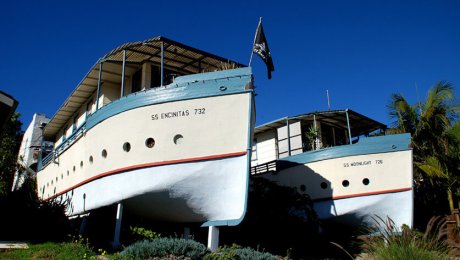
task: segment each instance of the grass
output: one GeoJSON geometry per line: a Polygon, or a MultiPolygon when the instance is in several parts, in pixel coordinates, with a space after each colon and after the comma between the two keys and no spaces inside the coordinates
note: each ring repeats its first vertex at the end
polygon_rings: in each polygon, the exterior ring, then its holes
{"type": "Polygon", "coordinates": [[[88,259],[96,255],[87,245],[80,243],[71,242],[63,243],[58,243],[49,242],[41,244],[31,244],[28,249],[7,249],[0,251],[0,259],[70,259],[88,259]]]}
{"type": "MultiPolygon", "coordinates": [[[[267,252],[260,252],[251,248],[245,248],[235,245],[231,247],[222,247],[217,251],[212,253],[202,244],[192,240],[188,240],[171,238],[158,238],[150,241],[146,240],[137,242],[125,248],[122,252],[106,255],[105,251],[99,250],[99,254],[110,259],[118,260],[135,259],[188,259],[225,260],[230,259],[239,260],[274,260],[278,258],[267,252]]],[[[91,250],[87,243],[83,243],[85,239],[78,239],[71,242],[61,243],[57,243],[49,242],[41,244],[33,244],[29,245],[29,249],[14,249],[0,250],[0,259],[73,259],[98,259],[97,254],[91,250]]]]}

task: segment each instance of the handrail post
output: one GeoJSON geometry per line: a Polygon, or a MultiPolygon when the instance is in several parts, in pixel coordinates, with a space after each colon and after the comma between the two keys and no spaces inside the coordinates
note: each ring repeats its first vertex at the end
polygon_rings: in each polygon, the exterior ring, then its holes
{"type": "Polygon", "coordinates": [[[123,56],[122,73],[122,77],[121,92],[121,96],[119,97],[123,97],[124,95],[125,79],[125,74],[126,58],[126,51],[124,48],[123,52],[123,56]]]}
{"type": "Polygon", "coordinates": [[[288,156],[291,156],[291,149],[290,136],[289,121],[288,117],[286,117],[286,121],[287,133],[288,149],[288,156]]]}
{"type": "Polygon", "coordinates": [[[347,108],[345,111],[346,114],[347,126],[349,138],[349,144],[352,144],[352,140],[351,131],[349,119],[348,110],[347,108]]]}
{"type": "Polygon", "coordinates": [[[98,83],[97,88],[96,105],[96,112],[99,108],[99,101],[101,85],[102,75],[102,68],[103,62],[100,62],[99,65],[99,70],[98,83]]]}
{"type": "Polygon", "coordinates": [[[161,87],[163,87],[164,83],[164,43],[165,42],[161,41],[161,87]]]}

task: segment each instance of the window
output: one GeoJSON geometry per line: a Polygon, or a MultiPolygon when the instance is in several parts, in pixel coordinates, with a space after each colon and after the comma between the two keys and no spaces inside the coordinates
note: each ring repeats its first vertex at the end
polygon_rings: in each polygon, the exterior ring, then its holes
{"type": "Polygon", "coordinates": [[[145,142],[145,145],[149,148],[153,148],[155,144],[155,140],[152,138],[147,138],[145,142]]]}
{"type": "Polygon", "coordinates": [[[78,113],[77,114],[73,119],[72,128],[72,133],[75,133],[77,129],[78,113]]]}
{"type": "Polygon", "coordinates": [[[134,74],[132,78],[132,86],[131,93],[137,92],[141,90],[142,78],[142,69],[141,69],[134,73],[134,74]]]}
{"type": "Polygon", "coordinates": [[[62,141],[65,141],[66,137],[66,133],[68,128],[67,124],[63,129],[62,136],[62,141]]]}
{"type": "Polygon", "coordinates": [[[161,72],[159,67],[152,65],[151,68],[151,88],[159,87],[161,84],[161,72]]]}
{"type": "Polygon", "coordinates": [[[91,99],[87,104],[86,108],[86,112],[87,116],[92,114],[93,99],[91,99]]]}
{"type": "Polygon", "coordinates": [[[255,161],[255,160],[259,159],[257,157],[257,139],[254,139],[253,142],[252,147],[252,151],[251,160],[255,161]]]}
{"type": "Polygon", "coordinates": [[[125,142],[123,145],[123,149],[125,152],[129,152],[131,148],[131,146],[129,142],[125,142]]]}
{"type": "Polygon", "coordinates": [[[182,143],[183,141],[183,136],[180,134],[178,134],[174,136],[173,141],[176,145],[178,145],[182,143]]]}

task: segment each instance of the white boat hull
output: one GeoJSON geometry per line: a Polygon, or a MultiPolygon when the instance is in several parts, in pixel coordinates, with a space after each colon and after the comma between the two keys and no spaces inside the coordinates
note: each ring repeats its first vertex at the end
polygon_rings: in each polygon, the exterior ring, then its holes
{"type": "Polygon", "coordinates": [[[145,216],[149,216],[156,219],[177,222],[194,222],[217,221],[242,218],[245,212],[246,186],[240,184],[246,182],[246,177],[242,174],[234,174],[247,171],[248,155],[244,154],[239,156],[210,160],[143,168],[101,178],[66,193],[63,198],[72,201],[68,214],[73,215],[77,212],[85,212],[89,209],[93,209],[109,205],[116,201],[123,201],[125,208],[130,211],[145,216]]]}
{"type": "Polygon", "coordinates": [[[320,219],[328,219],[349,224],[371,226],[375,225],[378,218],[385,220],[389,218],[394,222],[396,227],[403,225],[412,226],[413,218],[412,162],[412,150],[408,149],[406,140],[402,145],[395,138],[403,138],[390,136],[368,138],[361,144],[335,147],[305,153],[280,160],[275,173],[267,173],[260,175],[281,185],[296,188],[299,192],[308,194],[312,200],[317,214],[320,219]],[[366,153],[368,148],[373,149],[372,153],[366,153]],[[374,139],[379,142],[373,143],[374,139]]]}
{"type": "Polygon", "coordinates": [[[319,217],[322,219],[354,225],[362,225],[370,227],[385,223],[389,218],[395,223],[395,227],[399,228],[404,224],[412,227],[413,217],[413,194],[412,190],[388,193],[384,193],[376,195],[361,196],[350,198],[334,200],[320,201],[314,202],[314,208],[319,217]],[[397,207],[394,206],[397,202],[397,207]]]}

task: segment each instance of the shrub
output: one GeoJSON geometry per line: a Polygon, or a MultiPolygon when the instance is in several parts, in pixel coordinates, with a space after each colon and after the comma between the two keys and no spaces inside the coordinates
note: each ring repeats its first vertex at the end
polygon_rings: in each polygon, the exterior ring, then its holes
{"type": "Polygon", "coordinates": [[[401,232],[395,227],[394,222],[390,219],[384,221],[380,218],[376,220],[378,229],[377,232],[381,235],[370,238],[365,242],[366,252],[372,257],[376,259],[448,259],[448,249],[444,242],[443,244],[442,238],[445,234],[439,231],[445,224],[445,220],[443,220],[436,226],[433,224],[440,219],[435,217],[431,220],[425,233],[420,232],[412,229],[407,226],[403,226],[401,232]]]}
{"type": "Polygon", "coordinates": [[[132,258],[139,258],[143,259],[153,257],[162,257],[170,255],[189,257],[192,259],[201,259],[209,252],[207,248],[202,244],[192,240],[181,239],[171,238],[159,238],[151,241],[146,240],[137,242],[127,247],[121,252],[121,256],[132,258]]]}
{"type": "Polygon", "coordinates": [[[243,248],[234,244],[232,247],[224,247],[220,248],[215,252],[209,254],[205,256],[204,260],[225,260],[229,259],[240,260],[274,260],[278,258],[269,253],[257,251],[249,247],[243,248]]]}
{"type": "Polygon", "coordinates": [[[0,207],[3,212],[8,212],[8,214],[0,214],[0,240],[26,240],[32,242],[57,241],[63,241],[71,231],[70,222],[65,214],[66,206],[66,201],[63,202],[54,200],[46,201],[40,201],[37,196],[35,189],[35,180],[30,178],[25,180],[25,182],[20,189],[10,193],[6,196],[0,197],[0,207]]]}
{"type": "Polygon", "coordinates": [[[160,238],[161,236],[160,234],[152,231],[148,229],[140,227],[130,227],[130,230],[132,235],[135,239],[136,241],[141,240],[152,240],[160,238]]]}

